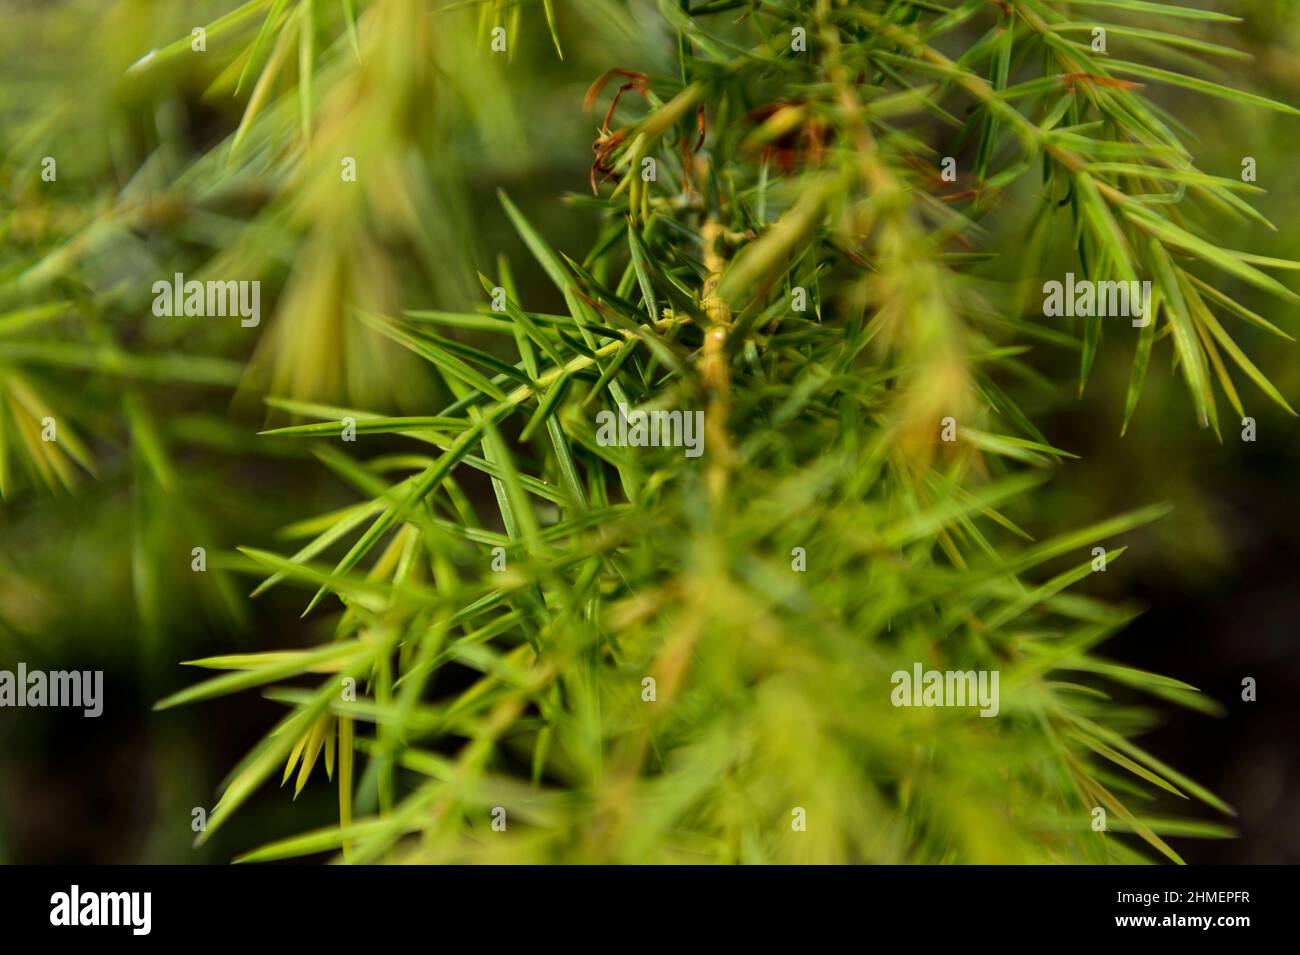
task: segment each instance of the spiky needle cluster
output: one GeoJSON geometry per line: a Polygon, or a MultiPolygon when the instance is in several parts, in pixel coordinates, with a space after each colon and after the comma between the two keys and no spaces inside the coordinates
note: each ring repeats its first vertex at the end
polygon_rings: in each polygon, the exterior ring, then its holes
{"type": "MultiPolygon", "coordinates": [[[[266,445],[304,438],[361,499],[285,529],[303,544],[287,556],[252,546],[213,562],[222,582],[241,572],[315,591],[307,609],[330,628],[317,647],[196,660],[225,673],[163,700],[163,708],[260,688],[287,713],[228,778],[205,838],[275,775],[305,784],[319,763],[338,780],[339,824],[282,840],[244,857],[258,861],[327,852],[349,861],[1134,861],[1145,846],[1177,860],[1161,835],[1221,834],[1219,825],[1128,808],[1133,794],[1191,796],[1224,813],[1226,804],[1132,742],[1153,716],[1109,697],[1114,686],[1213,711],[1191,686],[1104,660],[1094,650],[1134,615],[1070,589],[1124,551],[1112,539],[1161,515],[1159,504],[1039,541],[1012,519],[1018,502],[1069,456],[1051,445],[998,383],[1027,370],[1027,342],[1077,349],[1082,388],[1104,335],[1096,317],[1076,337],[1034,315],[1043,257],[1065,245],[1086,279],[1152,281],[1154,321],[1132,331],[1133,373],[1123,407],[1127,426],[1158,343],[1167,337],[1200,422],[1219,430],[1215,384],[1240,416],[1231,365],[1286,406],[1227,330],[1237,320],[1282,333],[1220,288],[1225,278],[1296,298],[1264,269],[1294,265],[1216,246],[1199,223],[1206,212],[1264,219],[1245,199],[1256,187],[1196,168],[1175,120],[1147,98],[1148,86],[1174,86],[1243,106],[1298,111],[1196,76],[1199,58],[1240,54],[1203,36],[1232,17],[1140,0],[940,0],[615,2],[439,5],[419,0],[252,0],[208,26],[208,38],[237,38],[212,87],[247,98],[243,118],[187,166],[156,156],[87,221],[45,232],[10,285],[28,296],[64,280],[113,237],[155,228],[179,243],[188,224],[226,222],[206,271],[219,277],[288,269],[275,319],[243,384],[298,421],[271,429],[266,445]],[[588,95],[598,129],[591,195],[566,200],[591,228],[586,251],[557,249],[503,191],[499,201],[563,309],[529,307],[504,256],[484,275],[478,309],[404,309],[403,276],[429,269],[441,297],[461,291],[453,224],[465,219],[454,68],[474,62],[473,108],[511,114],[501,68],[526,33],[548,28],[558,51],[569,15],[602,30],[640,16],[639,31],[676,49],[671,69],[648,42],[643,62],[614,62],[588,95]],[[890,674],[920,661],[929,668],[1001,672],[999,718],[891,705],[890,674]],[[595,412],[619,408],[704,410],[705,455],[598,442],[595,412]],[[1028,237],[1009,271],[980,222],[1003,204],[1028,211],[1028,237]],[[1101,52],[1088,39],[1100,28],[1139,60],[1101,52]],[[393,383],[432,371],[417,400],[393,383]],[[940,175],[943,156],[962,157],[956,184],[940,175]],[[340,156],[356,159],[357,183],[340,183],[340,156]],[[1109,836],[1092,829],[1096,806],[1110,814],[1109,836]]],[[[66,480],[86,449],[44,450],[31,430],[45,405],[22,366],[91,368],[120,376],[130,445],[157,483],[169,482],[168,440],[136,392],[156,380],[232,385],[240,368],[228,358],[183,358],[121,339],[96,316],[121,304],[101,285],[60,307],[35,306],[0,319],[4,412],[0,465],[24,449],[37,474],[66,480]],[[85,313],[75,346],[39,333],[65,306],[85,313]]],[[[187,36],[132,67],[145,77],[190,54],[187,36]]]]}

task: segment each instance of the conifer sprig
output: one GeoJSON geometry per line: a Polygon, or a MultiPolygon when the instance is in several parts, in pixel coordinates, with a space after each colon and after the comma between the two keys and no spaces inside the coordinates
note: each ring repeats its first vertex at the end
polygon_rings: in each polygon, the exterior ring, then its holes
{"type": "MultiPolygon", "coordinates": [[[[499,28],[510,56],[535,29],[564,57],[566,3],[254,0],[211,23],[208,38],[238,38],[209,87],[244,104],[238,123],[154,198],[202,234],[211,274],[287,273],[274,320],[241,384],[269,393],[268,447],[307,439],[358,502],[284,528],[292,554],[255,546],[211,558],[217,572],[304,590],[305,617],[329,622],[320,646],[191,660],[222,674],[162,700],[159,709],[258,690],[288,711],[229,777],[202,839],[221,829],[268,779],[338,772],[339,823],[249,852],[247,862],[335,852],[345,861],[1131,862],[1153,853],[1181,862],[1164,837],[1229,833],[1191,808],[1173,815],[1153,795],[1232,813],[1222,800],[1136,745],[1154,711],[1111,698],[1133,691],[1212,713],[1218,707],[1188,684],[1114,663],[1096,651],[1137,612],[1086,596],[1087,576],[1123,564],[1120,538],[1168,511],[1146,499],[1122,516],[1062,533],[1021,503],[1068,458],[1019,407],[1008,380],[1032,370],[1034,344],[1076,349],[1082,391],[1108,330],[1094,317],[1079,332],[1045,326],[1036,290],[1049,257],[1065,255],[1088,281],[1152,281],[1151,322],[1114,334],[1135,351],[1122,420],[1129,427],[1157,344],[1167,338],[1199,423],[1221,432],[1218,395],[1244,416],[1232,366],[1289,413],[1292,407],[1231,336],[1237,320],[1289,337],[1281,326],[1238,302],[1234,282],[1296,300],[1274,273],[1300,265],[1219,247],[1207,225],[1216,215],[1269,224],[1251,203],[1259,188],[1194,164],[1184,128],[1149,95],[1162,86],[1248,108],[1300,111],[1220,82],[1203,58],[1237,59],[1218,13],[1136,0],[659,2],[656,39],[671,38],[676,62],[617,63],[591,87],[594,195],[567,197],[591,232],[586,247],[556,248],[541,216],[500,194],[500,205],[532,262],[477,256],[454,129],[473,125],[479,143],[509,151],[526,126],[487,44],[499,28]],[[912,665],[1001,673],[999,718],[892,705],[890,675],[912,665]],[[603,443],[594,416],[621,409],[704,411],[704,457],[603,443]],[[985,224],[1015,202],[1031,212],[1017,268],[1001,262],[985,224]],[[524,299],[514,276],[527,267],[546,277],[557,311],[524,299]],[[253,215],[206,233],[248,191],[261,190],[253,215]],[[407,298],[403,279],[423,270],[429,302],[407,298]],[[1130,841],[1092,831],[1098,806],[1130,841]],[[341,192],[340,154],[367,171],[341,192]],[[1078,38],[1098,30],[1113,38],[1122,58],[1078,38]],[[949,155],[965,170],[953,184],[940,171],[949,155]]],[[[231,363],[102,344],[59,347],[39,333],[50,316],[20,310],[0,318],[0,357],[20,434],[40,397],[10,365],[95,367],[131,381],[179,378],[232,385],[231,363]]],[[[77,279],[97,247],[156,218],[127,189],[7,280],[22,293],[77,279]]],[[[137,402],[123,430],[154,481],[167,485],[169,451],[137,402]]],[[[170,68],[186,51],[183,39],[135,63],[132,77],[170,68]]],[[[73,470],[26,440],[26,456],[50,484],[73,470]]],[[[623,2],[587,2],[591,25],[628,17],[623,2]]]]}

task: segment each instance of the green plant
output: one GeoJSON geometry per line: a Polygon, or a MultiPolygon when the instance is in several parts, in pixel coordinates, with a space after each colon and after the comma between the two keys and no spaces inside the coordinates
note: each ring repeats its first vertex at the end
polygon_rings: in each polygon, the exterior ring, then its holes
{"type": "MultiPolygon", "coordinates": [[[[1022,504],[1067,458],[1017,405],[1015,382],[1035,377],[1028,344],[1077,350],[1081,391],[1104,339],[1101,318],[1087,319],[1077,337],[1034,316],[1045,263],[1064,256],[1090,281],[1151,280],[1153,321],[1137,329],[1123,419],[1127,427],[1158,345],[1167,337],[1199,423],[1221,432],[1215,383],[1239,418],[1245,413],[1230,367],[1291,410],[1228,332],[1228,319],[1285,334],[1215,284],[1224,277],[1296,300],[1267,270],[1298,264],[1218,247],[1196,223],[1205,212],[1266,221],[1246,199],[1256,187],[1197,169],[1172,118],[1138,84],[1168,84],[1245,107],[1300,111],[1201,77],[1199,57],[1239,55],[1196,31],[1232,17],[1146,2],[726,0],[657,4],[658,34],[675,44],[674,64],[612,62],[587,97],[608,109],[595,142],[594,195],[567,198],[591,236],[582,253],[553,246],[540,217],[500,194],[501,207],[552,288],[553,309],[525,301],[517,261],[488,257],[478,307],[407,308],[403,289],[431,270],[431,298],[473,297],[462,158],[445,146],[461,102],[445,90],[452,63],[482,78],[480,105],[508,99],[489,44],[497,26],[513,52],[523,31],[544,29],[562,51],[564,5],[484,3],[440,11],[418,0],[252,0],[207,29],[246,40],[214,84],[249,96],[241,120],[181,176],[179,217],[202,226],[213,204],[252,203],[247,221],[211,236],[210,276],[266,274],[287,262],[287,282],[257,362],[274,417],[266,445],[303,439],[360,500],[283,529],[302,544],[287,557],[258,546],[210,559],[214,570],[309,588],[308,612],[329,624],[316,647],[203,658],[194,665],[227,672],[164,699],[161,709],[260,688],[288,712],[229,777],[203,837],[218,829],[270,778],[337,773],[340,823],[252,851],[250,861],[338,851],[346,861],[1103,862],[1178,855],[1161,836],[1224,835],[1221,824],[1132,806],[1157,794],[1191,797],[1225,814],[1227,804],[1132,742],[1155,718],[1124,691],[1215,713],[1193,686],[1103,659],[1095,650],[1137,612],[1088,597],[1075,586],[1125,553],[1112,540],[1165,512],[1157,502],[1095,525],[1061,531],[1022,504]],[[941,669],[1000,671],[1001,716],[891,705],[890,675],[916,661],[941,669]],[[599,442],[595,414],[621,407],[704,412],[704,455],[599,442]],[[1001,202],[1026,211],[1028,236],[1009,267],[982,227],[1001,202]],[[1097,53],[1084,37],[1098,26],[1148,59],[1097,53]],[[1095,806],[1138,842],[1092,831],[1095,806]],[[963,156],[957,185],[942,177],[942,156],[963,156]],[[358,182],[340,180],[340,156],[358,159],[358,182]],[[428,386],[398,389],[426,366],[428,386]],[[270,196],[240,197],[269,179],[270,196]]],[[[0,357],[100,365],[230,385],[230,362],[158,358],[12,339],[55,314],[25,311],[0,320],[0,357]]],[[[133,447],[164,485],[163,452],[130,392],[123,397],[133,447]]],[[[76,240],[84,245],[155,209],[123,196],[76,240]]],[[[25,289],[62,275],[79,249],[66,245],[18,276],[25,289]]],[[[187,37],[136,67],[147,74],[187,54],[187,37]]],[[[513,116],[478,117],[484,138],[510,139],[513,116]]],[[[39,416],[12,370],[13,421],[39,416]]],[[[68,473],[29,439],[24,446],[42,474],[68,473]]],[[[592,23],[618,20],[626,6],[593,2],[592,23]]]]}

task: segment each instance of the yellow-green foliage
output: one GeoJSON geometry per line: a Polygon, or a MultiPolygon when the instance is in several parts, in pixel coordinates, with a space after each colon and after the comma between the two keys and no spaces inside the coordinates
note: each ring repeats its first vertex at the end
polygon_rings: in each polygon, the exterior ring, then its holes
{"type": "Polygon", "coordinates": [[[229,777],[204,835],[240,824],[239,808],[264,784],[327,773],[339,788],[339,824],[276,842],[243,857],[262,860],[326,852],[350,861],[772,862],[1101,862],[1177,856],[1161,835],[1223,835],[1224,802],[1132,742],[1155,718],[1133,693],[1214,712],[1195,688],[1096,655],[1136,611],[1088,597],[1091,573],[1124,574],[1120,537],[1165,514],[1157,491],[1134,490],[1128,513],[1081,528],[1035,510],[1037,488],[1072,457],[1045,437],[1017,402],[1040,345],[1078,350],[1081,390],[1103,343],[1099,318],[1072,329],[1039,315],[1041,271],[1051,259],[1092,280],[1152,280],[1159,311],[1145,328],[1120,325],[1107,343],[1136,351],[1122,417],[1131,420],[1152,357],[1176,359],[1198,421],[1222,432],[1218,396],[1243,415],[1233,371],[1291,410],[1233,337],[1243,323],[1280,331],[1225,291],[1224,278],[1295,300],[1271,272],[1297,265],[1219,247],[1202,214],[1257,220],[1255,185],[1197,169],[1177,121],[1148,97],[1165,84],[1230,109],[1297,110],[1197,75],[1212,57],[1237,62],[1230,17],[1155,3],[950,0],[436,3],[419,0],[251,0],[192,23],[171,4],[117,0],[89,32],[64,15],[43,18],[87,90],[48,114],[6,92],[8,213],[0,333],[0,485],[9,496],[22,466],[48,485],[84,483],[96,453],[73,438],[94,429],[109,459],[126,454],[158,506],[132,561],[146,631],[164,640],[166,582],[154,565],[203,538],[212,478],[187,474],[186,458],[215,445],[253,462],[310,450],[348,487],[352,502],[211,550],[203,591],[238,632],[251,612],[234,581],[303,591],[314,644],[191,661],[224,672],[162,700],[163,709],[237,692],[266,694],[287,712],[229,777]],[[179,270],[197,279],[261,279],[272,303],[259,330],[211,317],[189,325],[148,315],[149,283],[179,270]],[[1000,713],[893,705],[890,676],[913,667],[1000,673],[1000,713]],[[705,452],[603,446],[595,414],[620,407],[704,412],[705,452]],[[68,402],[60,450],[44,449],[33,429],[69,379],[90,372],[113,381],[107,403],[68,402]],[[1028,222],[1015,244],[993,242],[982,223],[1004,203],[1028,222]],[[260,438],[225,417],[231,396],[237,413],[266,409],[260,438]],[[59,190],[33,171],[59,154],[59,190]],[[1091,26],[1109,29],[1106,55],[1089,45],[1091,26]],[[206,51],[193,51],[190,29],[206,22],[206,51]],[[940,175],[948,155],[961,157],[957,183],[940,175]]]}

